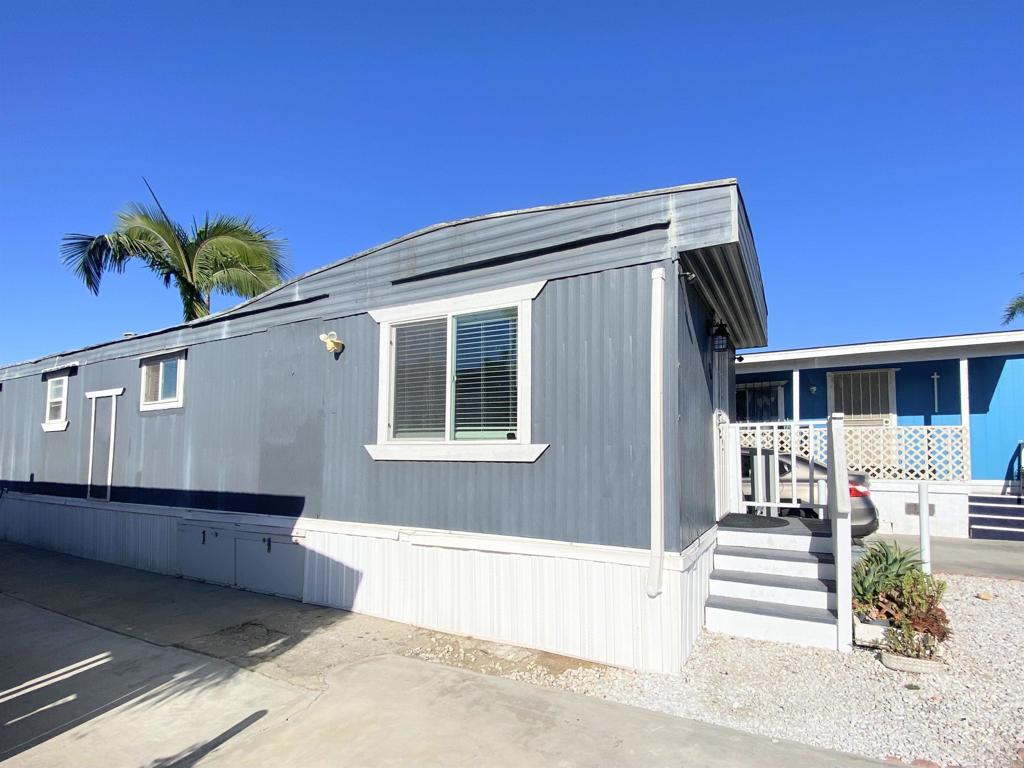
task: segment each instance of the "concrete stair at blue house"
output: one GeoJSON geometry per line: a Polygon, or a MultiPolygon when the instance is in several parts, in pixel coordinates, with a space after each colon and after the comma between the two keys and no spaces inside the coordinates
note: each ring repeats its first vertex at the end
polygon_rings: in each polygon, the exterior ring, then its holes
{"type": "Polygon", "coordinates": [[[766,528],[739,527],[739,516],[729,515],[720,521],[709,594],[705,609],[705,626],[710,631],[739,637],[834,649],[836,645],[836,613],[835,568],[829,524],[821,521],[784,518],[785,526],[766,528]]]}
{"type": "Polygon", "coordinates": [[[974,539],[989,539],[1015,541],[1024,541],[1024,498],[1019,494],[973,494],[969,496],[969,536],[974,539]]]}

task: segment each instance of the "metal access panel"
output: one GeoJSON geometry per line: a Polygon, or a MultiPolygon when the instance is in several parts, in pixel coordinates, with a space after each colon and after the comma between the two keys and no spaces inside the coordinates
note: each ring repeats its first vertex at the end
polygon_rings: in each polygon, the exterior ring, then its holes
{"type": "Polygon", "coordinates": [[[257,534],[239,534],[235,540],[236,569],[235,574],[236,585],[245,589],[297,599],[301,599],[303,590],[305,552],[299,538],[287,535],[257,534]]]}
{"type": "Polygon", "coordinates": [[[225,529],[199,525],[178,523],[178,547],[180,572],[183,577],[229,586],[234,585],[235,569],[234,532],[225,529]]]}

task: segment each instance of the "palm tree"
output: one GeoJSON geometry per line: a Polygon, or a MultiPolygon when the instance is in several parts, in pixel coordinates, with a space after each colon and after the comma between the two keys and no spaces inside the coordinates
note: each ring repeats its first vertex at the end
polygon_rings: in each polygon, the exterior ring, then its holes
{"type": "Polygon", "coordinates": [[[1007,325],[1018,317],[1024,317],[1024,293],[1021,293],[1008,304],[1005,310],[1003,318],[1003,324],[1007,325]]]}
{"type": "Polygon", "coordinates": [[[71,268],[93,294],[98,294],[101,277],[106,272],[122,272],[131,260],[138,260],[161,278],[167,288],[173,283],[181,296],[184,320],[189,321],[209,314],[213,292],[247,298],[255,296],[281,282],[288,272],[283,240],[271,238],[272,230],[255,226],[251,219],[225,215],[210,216],[188,229],[170,219],[146,181],[154,206],[133,202],[117,213],[113,232],[99,235],[69,234],[64,236],[60,250],[62,263],[71,268]]]}

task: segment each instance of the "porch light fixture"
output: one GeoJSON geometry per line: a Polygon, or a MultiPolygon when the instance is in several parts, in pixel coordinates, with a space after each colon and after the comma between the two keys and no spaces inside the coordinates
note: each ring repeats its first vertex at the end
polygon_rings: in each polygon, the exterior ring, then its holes
{"type": "Polygon", "coordinates": [[[726,326],[723,324],[719,324],[714,328],[712,337],[713,343],[713,350],[717,352],[727,351],[730,347],[730,340],[726,326]]]}
{"type": "Polygon", "coordinates": [[[324,334],[320,334],[319,339],[321,342],[325,344],[327,351],[338,355],[344,350],[344,344],[338,337],[336,332],[332,331],[324,334]]]}

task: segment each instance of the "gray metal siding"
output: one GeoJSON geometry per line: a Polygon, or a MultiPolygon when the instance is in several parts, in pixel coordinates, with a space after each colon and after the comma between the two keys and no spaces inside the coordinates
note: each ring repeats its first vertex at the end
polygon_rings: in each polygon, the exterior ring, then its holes
{"type": "MultiPolygon", "coordinates": [[[[327,321],[307,320],[239,338],[194,345],[187,350],[184,408],[139,412],[139,360],[125,357],[82,366],[69,391],[69,431],[43,434],[38,421],[21,416],[27,408],[42,415],[45,388],[38,376],[7,381],[2,392],[1,478],[70,485],[68,492],[84,491],[88,450],[87,389],[126,388],[118,403],[113,499],[469,531],[639,547],[649,546],[648,386],[651,264],[550,281],[533,302],[533,440],[551,445],[534,464],[475,464],[436,462],[373,462],[363,446],[376,440],[378,325],[366,314],[327,321]],[[347,345],[339,360],[324,351],[317,337],[323,330],[335,330],[347,345]]],[[[678,515],[668,515],[669,541],[679,540],[678,515]]],[[[672,262],[660,262],[674,276],[672,262]]]]}
{"type": "Polygon", "coordinates": [[[655,265],[666,267],[666,540],[670,549],[682,549],[713,522],[710,386],[706,380],[705,341],[711,319],[692,291],[678,285],[674,258],[679,248],[736,236],[734,186],[728,185],[487,218],[425,232],[319,271],[241,307],[236,314],[212,323],[176,329],[65,355],[82,363],[69,383],[68,432],[42,433],[44,393],[40,372],[58,358],[0,369],[0,480],[83,496],[88,464],[88,390],[126,387],[118,405],[112,499],[116,500],[460,530],[636,547],[649,546],[649,392],[650,274],[655,265]],[[373,462],[363,446],[376,440],[378,328],[366,310],[530,282],[548,279],[533,308],[533,438],[550,446],[536,463],[373,462]],[[139,355],[178,346],[187,348],[184,408],[139,412],[139,355]],[[546,248],[598,235],[603,239],[574,247],[396,285],[393,281],[438,269],[476,265],[481,259],[546,248]],[[338,360],[324,350],[317,336],[335,330],[347,346],[338,360]],[[308,300],[324,294],[329,298],[255,314],[242,314],[291,300],[308,300]]]}
{"type": "Polygon", "coordinates": [[[667,528],[667,546],[684,548],[715,523],[714,450],[714,404],[710,314],[694,289],[685,280],[681,280],[676,294],[678,302],[676,343],[678,351],[678,389],[676,394],[677,418],[674,442],[667,461],[667,472],[674,475],[677,495],[678,539],[671,539],[667,528]]]}

